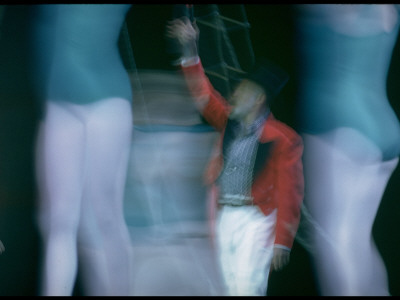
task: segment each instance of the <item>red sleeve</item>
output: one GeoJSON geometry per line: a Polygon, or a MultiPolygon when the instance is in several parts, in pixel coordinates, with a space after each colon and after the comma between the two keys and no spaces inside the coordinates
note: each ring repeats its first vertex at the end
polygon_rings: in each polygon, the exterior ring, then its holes
{"type": "Polygon", "coordinates": [[[301,137],[296,134],[294,140],[290,140],[290,144],[280,153],[279,161],[278,180],[277,179],[279,193],[278,198],[278,209],[275,244],[283,245],[287,247],[292,248],[295,236],[298,229],[300,218],[300,211],[304,195],[304,179],[302,159],[303,147],[303,143],[301,137]]]}
{"type": "Polygon", "coordinates": [[[225,127],[230,110],[228,103],[212,85],[205,73],[201,62],[200,60],[197,64],[185,67],[183,65],[181,68],[190,91],[195,100],[199,103],[205,99],[208,101],[205,107],[201,111],[201,113],[211,126],[215,127],[218,131],[222,131],[225,127]]]}

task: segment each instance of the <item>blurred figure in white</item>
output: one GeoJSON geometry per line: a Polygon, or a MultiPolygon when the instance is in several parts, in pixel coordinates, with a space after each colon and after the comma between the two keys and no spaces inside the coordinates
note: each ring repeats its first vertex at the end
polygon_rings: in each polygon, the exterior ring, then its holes
{"type": "Polygon", "coordinates": [[[147,41],[140,43],[131,43],[134,60],[132,66],[133,106],[134,126],[125,196],[125,216],[130,229],[135,261],[132,277],[132,296],[220,296],[223,291],[213,248],[208,231],[206,192],[203,176],[217,134],[214,129],[203,121],[195,106],[183,76],[174,64],[176,57],[173,45],[165,36],[165,21],[180,14],[190,14],[189,6],[182,4],[164,5],[136,5],[128,16],[129,32],[133,39],[147,41]],[[151,25],[148,21],[149,15],[153,15],[151,25]],[[146,40],[150,31],[152,40],[146,40]],[[143,23],[148,30],[143,31],[143,23]]]}
{"type": "Polygon", "coordinates": [[[304,163],[306,190],[304,202],[313,221],[311,247],[320,293],[325,296],[380,296],[389,295],[387,271],[372,237],[372,228],[386,186],[397,165],[400,151],[400,129],[399,122],[388,100],[386,89],[386,82],[392,55],[399,29],[398,7],[394,5],[316,5],[297,5],[297,36],[299,77],[299,115],[304,142],[304,163]]]}
{"type": "Polygon", "coordinates": [[[206,194],[206,186],[203,181],[203,175],[217,134],[212,127],[202,121],[194,105],[182,74],[176,71],[142,69],[133,77],[134,95],[133,111],[134,115],[134,126],[125,197],[125,216],[131,232],[135,261],[132,282],[132,296],[222,296],[222,286],[208,229],[206,194]]]}
{"type": "Polygon", "coordinates": [[[123,197],[130,147],[132,127],[132,94],[129,77],[123,65],[118,46],[121,29],[131,5],[94,5],[90,4],[66,5],[38,5],[35,9],[35,22],[33,30],[34,61],[34,82],[39,98],[43,100],[43,114],[37,137],[37,176],[40,201],[38,223],[43,242],[43,256],[40,295],[72,295],[79,265],[82,269],[83,291],[85,295],[117,296],[130,294],[130,268],[131,250],[129,233],[123,216],[123,197]]]}

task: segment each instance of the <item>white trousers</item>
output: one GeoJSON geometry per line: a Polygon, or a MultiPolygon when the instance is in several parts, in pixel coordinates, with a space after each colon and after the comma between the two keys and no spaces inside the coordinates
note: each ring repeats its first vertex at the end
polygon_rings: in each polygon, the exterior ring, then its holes
{"type": "Polygon", "coordinates": [[[218,212],[218,217],[216,226],[216,233],[218,256],[222,274],[226,287],[226,293],[230,296],[266,296],[269,275],[273,252],[273,248],[275,237],[276,218],[277,212],[276,210],[268,216],[264,215],[257,206],[241,206],[237,207],[227,206],[222,206],[218,212]]]}

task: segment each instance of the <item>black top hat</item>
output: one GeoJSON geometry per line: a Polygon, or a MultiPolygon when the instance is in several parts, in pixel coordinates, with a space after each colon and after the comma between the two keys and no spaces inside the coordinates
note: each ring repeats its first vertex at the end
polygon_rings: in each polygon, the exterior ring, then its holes
{"type": "Polygon", "coordinates": [[[288,73],[276,64],[269,60],[265,58],[258,58],[254,66],[248,73],[244,75],[242,79],[247,79],[252,81],[263,87],[268,97],[268,102],[270,103],[277,96],[288,81],[289,77],[288,73]]]}

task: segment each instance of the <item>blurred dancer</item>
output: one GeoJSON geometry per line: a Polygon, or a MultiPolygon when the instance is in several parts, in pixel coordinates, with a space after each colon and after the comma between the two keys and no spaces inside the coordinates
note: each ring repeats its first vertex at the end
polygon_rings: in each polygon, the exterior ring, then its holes
{"type": "Polygon", "coordinates": [[[298,9],[297,28],[300,85],[299,94],[299,116],[301,123],[305,148],[304,159],[306,190],[305,203],[314,222],[310,228],[313,232],[312,248],[317,280],[322,295],[357,296],[378,296],[389,295],[386,269],[373,240],[372,229],[377,211],[388,181],[397,165],[400,151],[400,129],[399,122],[388,101],[386,89],[386,80],[399,28],[398,11],[395,5],[299,5],[298,9]]]}
{"type": "Polygon", "coordinates": [[[303,147],[301,138],[292,129],[275,119],[270,110],[270,104],[288,80],[287,73],[271,63],[260,64],[254,71],[247,74],[240,80],[231,97],[229,104],[212,86],[205,74],[197,50],[198,28],[194,27],[187,17],[171,21],[167,31],[167,35],[178,40],[181,46],[181,66],[189,87],[196,100],[199,110],[209,123],[222,133],[218,150],[208,170],[208,181],[215,184],[213,205],[218,205],[217,223],[215,228],[218,251],[218,256],[228,295],[233,296],[266,296],[270,270],[279,270],[289,262],[290,252],[299,222],[301,203],[303,199],[303,178],[301,158],[303,147]]]}
{"type": "Polygon", "coordinates": [[[79,264],[82,268],[83,287],[85,295],[99,295],[106,296],[129,295],[130,271],[130,238],[123,214],[123,195],[129,154],[132,125],[131,104],[132,96],[129,78],[122,62],[118,47],[120,32],[130,5],[95,5],[89,4],[57,5],[39,5],[35,7],[35,23],[33,35],[34,51],[34,82],[39,96],[43,101],[43,114],[37,137],[37,174],[40,202],[38,222],[43,241],[42,295],[71,295],[73,290],[79,264]]]}

